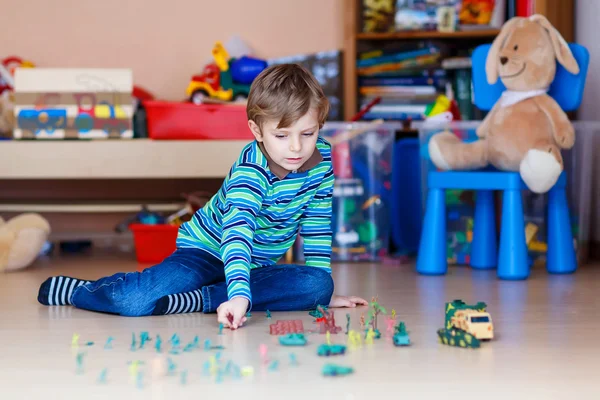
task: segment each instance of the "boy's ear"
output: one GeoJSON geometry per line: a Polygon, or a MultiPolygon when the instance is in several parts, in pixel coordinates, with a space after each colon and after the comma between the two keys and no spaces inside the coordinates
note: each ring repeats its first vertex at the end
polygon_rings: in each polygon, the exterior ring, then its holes
{"type": "Polygon", "coordinates": [[[262,142],[263,141],[262,134],[259,127],[253,120],[249,120],[248,123],[248,125],[253,134],[258,142],[262,142]]]}

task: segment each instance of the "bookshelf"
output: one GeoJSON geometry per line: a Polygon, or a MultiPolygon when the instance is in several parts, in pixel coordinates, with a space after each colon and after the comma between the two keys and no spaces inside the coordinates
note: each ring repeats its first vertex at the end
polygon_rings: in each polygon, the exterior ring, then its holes
{"type": "MultiPolygon", "coordinates": [[[[423,40],[435,40],[450,44],[455,48],[468,48],[478,44],[491,43],[500,30],[496,29],[485,29],[449,32],[429,31],[409,31],[378,33],[365,33],[361,31],[362,0],[348,0],[344,13],[344,116],[346,120],[351,119],[359,109],[357,58],[360,49],[371,48],[375,49],[390,42],[405,42],[423,40]]],[[[574,37],[574,0],[513,0],[517,1],[531,1],[533,13],[545,15],[567,41],[572,41],[574,37]]]]}

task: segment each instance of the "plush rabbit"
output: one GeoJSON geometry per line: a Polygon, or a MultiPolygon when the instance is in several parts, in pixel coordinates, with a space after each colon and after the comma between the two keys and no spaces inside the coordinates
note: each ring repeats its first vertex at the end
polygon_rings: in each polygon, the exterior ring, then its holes
{"type": "Polygon", "coordinates": [[[516,17],[506,22],[490,48],[486,61],[486,74],[488,83],[493,84],[500,78],[506,89],[476,131],[479,140],[466,144],[450,132],[433,135],[429,143],[429,152],[432,162],[439,168],[445,170],[465,170],[482,168],[490,164],[501,170],[519,171],[522,178],[531,191],[538,193],[547,192],[556,182],[563,169],[561,149],[569,149],[575,144],[574,128],[560,106],[547,93],[556,73],[556,59],[568,71],[574,74],[579,73],[579,67],[566,42],[554,27],[542,15],[534,15],[528,18],[516,17]]]}

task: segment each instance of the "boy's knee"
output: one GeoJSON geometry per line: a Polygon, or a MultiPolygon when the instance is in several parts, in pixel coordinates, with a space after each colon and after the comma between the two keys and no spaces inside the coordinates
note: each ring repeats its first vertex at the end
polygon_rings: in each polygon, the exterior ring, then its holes
{"type": "Polygon", "coordinates": [[[304,289],[310,300],[312,300],[312,307],[319,305],[329,305],[334,289],[334,283],[331,274],[327,271],[313,267],[308,274],[307,272],[308,277],[304,281],[304,289]]]}

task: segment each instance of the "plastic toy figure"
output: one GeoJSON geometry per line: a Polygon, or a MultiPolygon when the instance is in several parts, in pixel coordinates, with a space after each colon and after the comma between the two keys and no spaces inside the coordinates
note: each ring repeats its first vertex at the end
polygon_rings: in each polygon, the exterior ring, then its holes
{"type": "Polygon", "coordinates": [[[361,346],[362,344],[362,340],[361,335],[357,332],[353,330],[349,330],[348,340],[350,347],[350,348],[355,349],[361,346]]]}
{"type": "Polygon", "coordinates": [[[98,383],[100,384],[104,384],[106,383],[107,373],[107,368],[104,368],[101,372],[98,378],[98,383]]]}
{"type": "Polygon", "coordinates": [[[76,333],[74,333],[72,337],[72,342],[71,344],[73,348],[78,347],[78,345],[79,335],[76,333]]]}
{"type": "Polygon", "coordinates": [[[395,319],[390,317],[387,317],[386,320],[386,331],[388,335],[393,335],[394,331],[394,327],[395,319]]]}
{"type": "Polygon", "coordinates": [[[111,336],[109,336],[105,344],[104,348],[107,349],[111,349],[112,347],[112,341],[115,339],[111,336]]]}
{"type": "Polygon", "coordinates": [[[271,312],[268,310],[266,310],[266,317],[267,319],[271,319],[271,312]]]}
{"type": "Polygon", "coordinates": [[[341,366],[333,364],[327,364],[323,367],[322,372],[323,376],[341,376],[350,374],[354,372],[353,368],[349,367],[341,366]]]}
{"type": "Polygon", "coordinates": [[[395,328],[396,333],[394,334],[393,338],[393,342],[395,346],[405,346],[410,345],[410,339],[408,334],[406,330],[405,323],[401,321],[395,328]]]}
{"type": "Polygon", "coordinates": [[[149,336],[148,332],[144,331],[145,332],[141,332],[140,337],[140,349],[143,349],[146,342],[150,340],[151,340],[149,336]]]}
{"type": "Polygon", "coordinates": [[[346,330],[345,334],[348,335],[349,331],[350,323],[350,315],[348,312],[346,315],[347,321],[346,330]]]}
{"type": "Polygon", "coordinates": [[[264,344],[260,344],[259,347],[259,352],[261,356],[262,361],[266,364],[268,362],[268,358],[267,354],[268,350],[267,346],[264,344]]]}
{"type": "Polygon", "coordinates": [[[316,320],[317,323],[320,323],[320,333],[323,334],[329,332],[333,334],[337,334],[341,329],[341,327],[335,325],[335,321],[334,312],[326,310],[319,306],[318,309],[322,313],[323,317],[316,320]]]}
{"type": "Polygon", "coordinates": [[[304,334],[300,333],[293,333],[284,336],[280,336],[279,338],[279,342],[281,345],[288,346],[302,346],[306,345],[307,341],[304,334]]]}
{"type": "Polygon", "coordinates": [[[338,344],[331,345],[329,344],[323,344],[319,346],[317,351],[317,355],[322,356],[340,355],[345,354],[346,348],[346,346],[338,344]]]}
{"type": "Polygon", "coordinates": [[[79,352],[76,357],[76,370],[77,374],[82,374],[83,372],[83,360],[85,353],[81,352],[79,352]]]}
{"type": "Polygon", "coordinates": [[[161,348],[162,340],[160,336],[161,335],[157,335],[157,338],[155,344],[155,348],[158,353],[160,353],[162,351],[161,348]]]}

